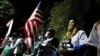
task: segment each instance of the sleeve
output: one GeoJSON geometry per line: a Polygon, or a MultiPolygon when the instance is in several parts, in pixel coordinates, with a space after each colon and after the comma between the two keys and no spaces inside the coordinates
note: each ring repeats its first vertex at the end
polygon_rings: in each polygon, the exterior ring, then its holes
{"type": "Polygon", "coordinates": [[[83,45],[87,43],[87,36],[85,32],[81,30],[80,36],[79,39],[79,45],[83,45]]]}
{"type": "Polygon", "coordinates": [[[21,37],[20,39],[18,39],[13,47],[14,48],[22,41],[21,37]]]}

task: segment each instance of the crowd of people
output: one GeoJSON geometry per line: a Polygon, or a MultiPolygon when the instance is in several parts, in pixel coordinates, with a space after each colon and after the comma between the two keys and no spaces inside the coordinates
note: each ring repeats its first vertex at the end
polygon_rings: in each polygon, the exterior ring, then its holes
{"type": "Polygon", "coordinates": [[[15,32],[12,34],[12,37],[10,37],[7,39],[5,44],[2,45],[4,45],[3,50],[1,54],[1,56],[22,56],[25,51],[25,47],[23,37],[22,39],[22,34],[19,34],[15,32]]]}
{"type": "MultiPolygon", "coordinates": [[[[100,56],[100,20],[95,23],[93,27],[89,36],[89,38],[87,35],[85,31],[79,28],[79,23],[78,23],[73,19],[69,20],[69,21],[66,33],[64,37],[63,36],[61,41],[60,42],[56,36],[55,38],[55,34],[56,34],[54,29],[50,28],[47,29],[46,32],[42,32],[39,36],[37,42],[37,43],[38,44],[34,45],[33,50],[33,54],[29,56],[92,56],[90,55],[95,56],[100,56]]],[[[11,37],[8,38],[6,42],[3,46],[3,50],[1,54],[1,56],[25,56],[26,51],[27,53],[26,46],[24,43],[24,39],[21,33],[20,34],[16,32],[14,32],[11,37]]]]}

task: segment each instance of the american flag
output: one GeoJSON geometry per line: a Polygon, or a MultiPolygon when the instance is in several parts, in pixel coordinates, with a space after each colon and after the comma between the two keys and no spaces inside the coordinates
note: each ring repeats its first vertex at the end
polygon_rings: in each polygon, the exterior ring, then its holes
{"type": "Polygon", "coordinates": [[[38,25],[43,23],[44,22],[43,18],[44,20],[43,16],[43,12],[39,9],[41,2],[39,2],[39,3],[35,9],[30,17],[25,24],[24,29],[25,38],[25,42],[28,48],[31,48],[34,43],[36,31],[38,25]]]}

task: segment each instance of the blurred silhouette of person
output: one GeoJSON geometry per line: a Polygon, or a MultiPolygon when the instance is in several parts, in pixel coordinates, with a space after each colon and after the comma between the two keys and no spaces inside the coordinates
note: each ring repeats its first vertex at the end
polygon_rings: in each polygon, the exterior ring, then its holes
{"type": "Polygon", "coordinates": [[[48,29],[44,35],[44,39],[41,41],[38,52],[37,56],[39,55],[42,56],[57,56],[57,49],[59,45],[59,40],[53,36],[55,36],[55,30],[50,28],[48,28],[48,29]]]}
{"type": "Polygon", "coordinates": [[[100,56],[100,20],[98,20],[93,26],[93,27],[89,36],[87,44],[88,46],[87,50],[84,56],[100,56]]]}

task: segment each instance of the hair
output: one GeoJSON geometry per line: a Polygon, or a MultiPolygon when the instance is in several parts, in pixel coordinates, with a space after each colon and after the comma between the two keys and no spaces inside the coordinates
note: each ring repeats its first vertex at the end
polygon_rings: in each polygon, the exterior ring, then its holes
{"type": "Polygon", "coordinates": [[[72,20],[74,20],[74,25],[76,28],[79,24],[78,25],[79,21],[80,20],[74,19],[69,19],[69,21],[72,20]]]}
{"type": "Polygon", "coordinates": [[[55,34],[55,30],[51,28],[48,28],[47,31],[51,32],[51,35],[54,36],[55,34]]]}
{"type": "Polygon", "coordinates": [[[13,32],[11,36],[14,37],[18,36],[18,34],[19,33],[15,32],[14,33],[13,32]]]}
{"type": "Polygon", "coordinates": [[[96,28],[100,23],[100,19],[94,24],[96,24],[96,28]]]}

